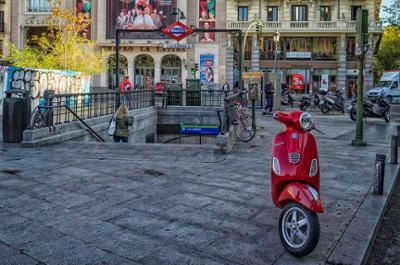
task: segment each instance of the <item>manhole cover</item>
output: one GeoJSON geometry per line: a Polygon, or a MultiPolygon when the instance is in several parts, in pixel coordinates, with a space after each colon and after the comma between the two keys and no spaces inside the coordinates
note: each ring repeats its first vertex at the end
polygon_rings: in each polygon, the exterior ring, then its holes
{"type": "Polygon", "coordinates": [[[148,175],[155,176],[161,176],[165,175],[164,173],[159,171],[153,170],[145,170],[144,173],[148,175]]]}
{"type": "Polygon", "coordinates": [[[17,169],[4,169],[0,170],[0,172],[13,175],[18,176],[19,176],[22,171],[17,169]]]}

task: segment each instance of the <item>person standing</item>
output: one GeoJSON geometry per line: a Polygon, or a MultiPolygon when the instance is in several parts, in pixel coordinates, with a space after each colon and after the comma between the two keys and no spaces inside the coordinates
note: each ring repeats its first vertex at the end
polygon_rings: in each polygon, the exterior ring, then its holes
{"type": "Polygon", "coordinates": [[[222,87],[223,92],[224,90],[225,96],[228,96],[230,91],[230,86],[228,82],[225,82],[225,83],[222,87]]]}
{"type": "Polygon", "coordinates": [[[273,102],[274,92],[274,88],[271,82],[270,81],[265,85],[264,90],[266,102],[266,105],[265,110],[270,112],[271,114],[273,107],[273,102]]]}
{"type": "Polygon", "coordinates": [[[129,93],[132,89],[132,84],[129,79],[129,76],[126,76],[124,80],[121,84],[120,87],[122,95],[123,103],[126,103],[126,99],[129,103],[129,107],[131,103],[131,99],[129,93]]]}
{"type": "Polygon", "coordinates": [[[124,143],[128,143],[129,131],[129,126],[133,126],[133,117],[129,116],[128,109],[127,105],[122,104],[117,111],[115,115],[115,120],[116,128],[113,137],[115,143],[123,142],[124,143]]]}

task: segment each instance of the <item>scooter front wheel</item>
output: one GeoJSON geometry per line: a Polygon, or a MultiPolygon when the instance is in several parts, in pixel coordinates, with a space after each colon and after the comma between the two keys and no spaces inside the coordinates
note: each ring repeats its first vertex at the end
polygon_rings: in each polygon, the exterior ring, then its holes
{"type": "Polygon", "coordinates": [[[317,214],[297,203],[290,203],[286,205],[281,213],[279,220],[279,231],[281,242],[288,251],[295,256],[300,257],[307,255],[313,251],[318,244],[320,232],[320,227],[317,214]]]}

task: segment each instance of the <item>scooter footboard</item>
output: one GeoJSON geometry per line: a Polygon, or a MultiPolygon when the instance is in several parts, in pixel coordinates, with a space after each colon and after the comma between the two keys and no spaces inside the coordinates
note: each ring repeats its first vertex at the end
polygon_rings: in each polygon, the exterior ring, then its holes
{"type": "Polygon", "coordinates": [[[286,186],[278,198],[278,202],[279,206],[283,208],[288,202],[296,202],[300,204],[314,212],[319,213],[324,212],[324,207],[320,197],[317,191],[311,186],[305,183],[295,182],[296,183],[291,183],[286,186]]]}

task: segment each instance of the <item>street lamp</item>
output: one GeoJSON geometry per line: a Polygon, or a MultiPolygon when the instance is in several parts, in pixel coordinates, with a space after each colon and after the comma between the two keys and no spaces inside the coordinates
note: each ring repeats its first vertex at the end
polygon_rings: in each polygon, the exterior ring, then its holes
{"type": "Polygon", "coordinates": [[[180,20],[185,20],[186,18],[184,13],[180,8],[174,7],[170,15],[173,16],[179,16],[177,15],[181,16],[177,19],[180,20]]]}
{"type": "Polygon", "coordinates": [[[278,51],[278,47],[280,39],[280,33],[277,31],[273,34],[273,39],[275,44],[275,48],[274,67],[274,80],[275,96],[274,100],[276,101],[274,103],[275,109],[279,110],[281,106],[281,87],[279,83],[278,82],[277,63],[278,51]]]}

